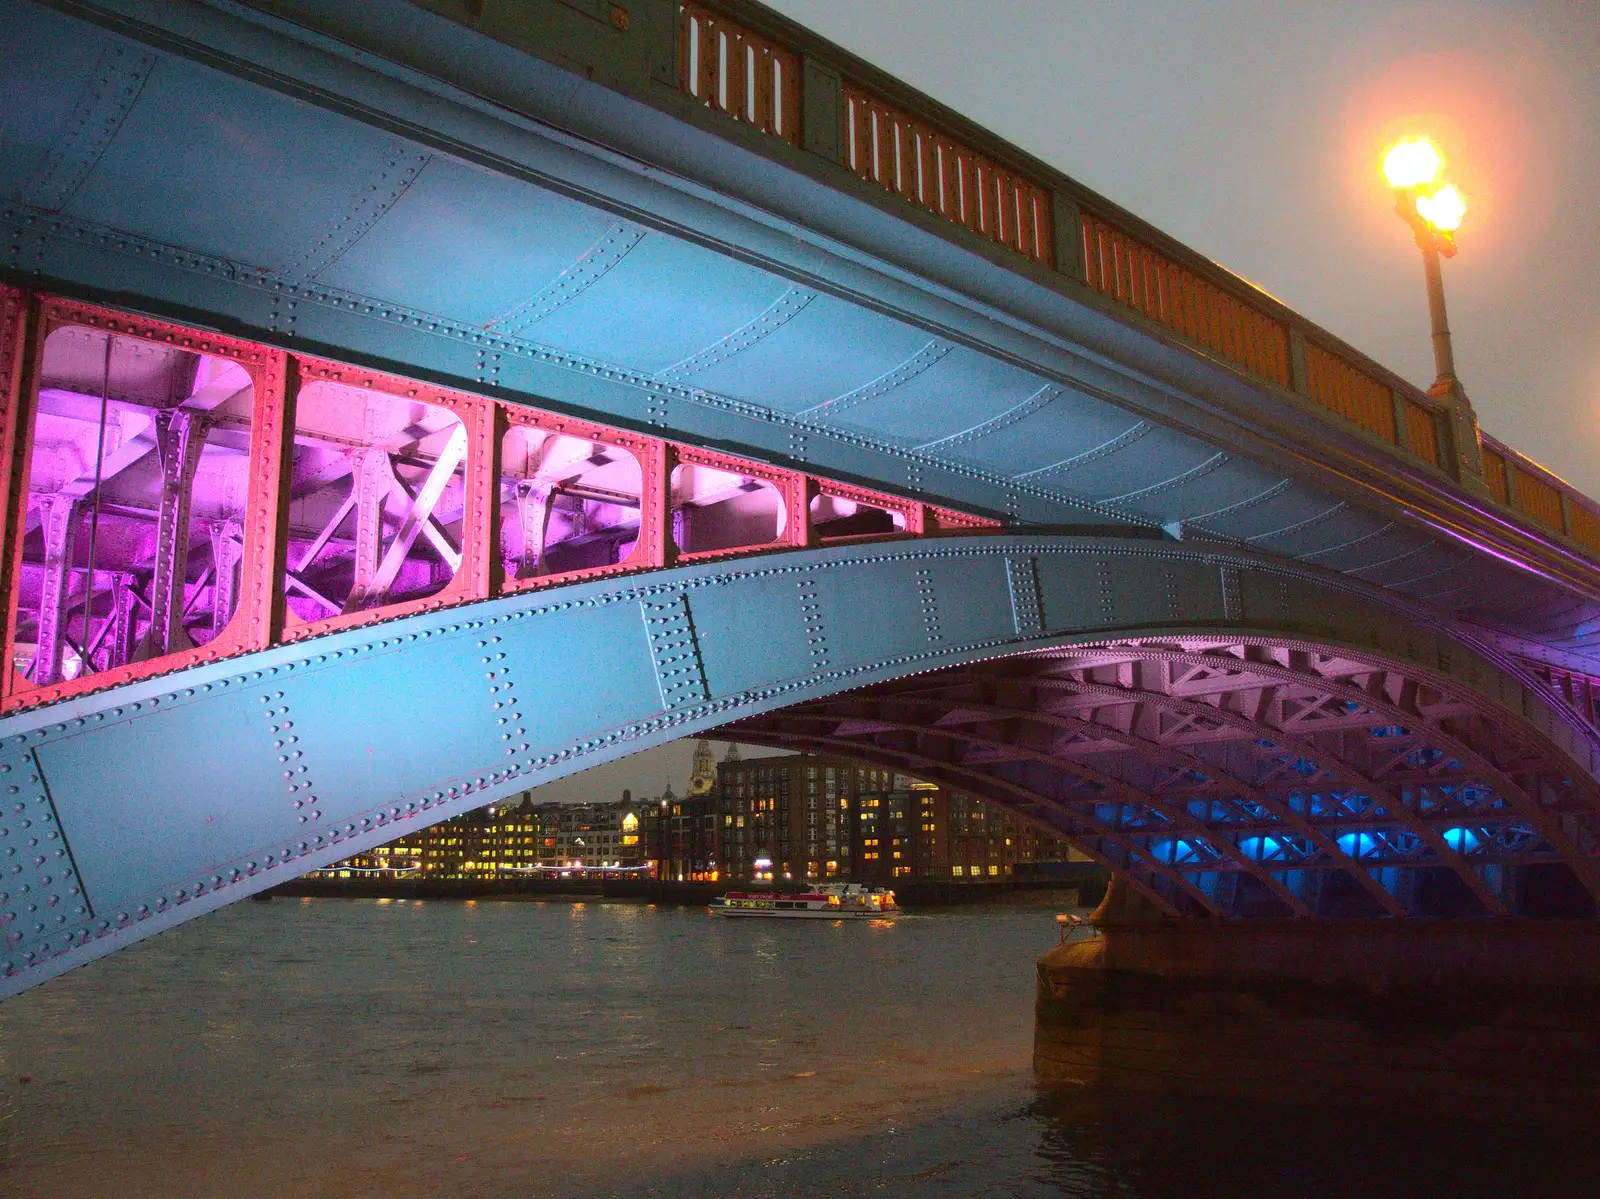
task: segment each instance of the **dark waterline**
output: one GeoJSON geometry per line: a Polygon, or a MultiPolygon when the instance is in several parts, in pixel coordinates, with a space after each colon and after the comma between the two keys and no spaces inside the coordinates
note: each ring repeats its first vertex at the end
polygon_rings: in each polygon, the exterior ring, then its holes
{"type": "Polygon", "coordinates": [[[208,1196],[212,1195],[529,1197],[536,1196],[1115,1196],[1121,1199],[1205,1199],[1210,1196],[1579,1196],[1600,1194],[1600,1153],[1582,1137],[1400,1116],[1039,1091],[1029,1070],[1033,958],[1054,939],[1053,906],[1019,904],[937,912],[887,926],[715,921],[699,911],[621,904],[297,901],[236,905],[7,1002],[0,1010],[0,1196],[208,1196]]]}

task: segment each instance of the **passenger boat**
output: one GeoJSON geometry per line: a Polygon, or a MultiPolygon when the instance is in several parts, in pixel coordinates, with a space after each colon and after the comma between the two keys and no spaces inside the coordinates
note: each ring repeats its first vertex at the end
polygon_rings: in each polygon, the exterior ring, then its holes
{"type": "Polygon", "coordinates": [[[710,914],[726,917],[764,917],[786,919],[870,919],[883,920],[895,918],[899,913],[893,891],[852,883],[822,885],[806,892],[790,893],[756,892],[730,892],[707,905],[710,914]]]}

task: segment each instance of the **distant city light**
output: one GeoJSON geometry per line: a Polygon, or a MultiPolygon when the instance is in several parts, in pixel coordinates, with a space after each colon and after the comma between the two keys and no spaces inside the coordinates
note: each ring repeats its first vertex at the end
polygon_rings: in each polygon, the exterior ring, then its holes
{"type": "Polygon", "coordinates": [[[1383,159],[1383,171],[1391,187],[1398,189],[1418,188],[1428,185],[1436,179],[1443,164],[1443,159],[1436,147],[1425,137],[1402,139],[1389,149],[1383,159]]]}

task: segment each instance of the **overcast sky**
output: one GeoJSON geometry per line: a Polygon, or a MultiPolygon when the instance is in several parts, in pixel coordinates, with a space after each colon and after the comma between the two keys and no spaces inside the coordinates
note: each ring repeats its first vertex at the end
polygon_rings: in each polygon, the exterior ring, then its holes
{"type": "MultiPolygon", "coordinates": [[[[630,790],[635,799],[659,796],[668,782],[679,797],[685,793],[691,773],[696,739],[684,739],[613,762],[592,768],[580,774],[534,789],[533,798],[537,803],[596,802],[620,799],[624,789],[630,790]]],[[[781,751],[741,745],[741,755],[745,757],[767,756],[781,751]]],[[[726,743],[713,741],[712,748],[719,763],[729,749],[726,743]]]]}
{"type": "MultiPolygon", "coordinates": [[[[1394,3],[1389,0],[874,0],[765,0],[773,6],[1092,187],[1248,279],[1421,387],[1433,377],[1420,259],[1378,173],[1380,150],[1400,133],[1428,132],[1440,140],[1472,209],[1459,236],[1461,255],[1444,266],[1459,371],[1485,429],[1600,498],[1600,15],[1600,0],[1521,0],[1517,3],[1394,3]]],[[[692,741],[635,756],[539,791],[541,800],[657,793],[668,779],[681,791],[689,775],[692,741]]]]}

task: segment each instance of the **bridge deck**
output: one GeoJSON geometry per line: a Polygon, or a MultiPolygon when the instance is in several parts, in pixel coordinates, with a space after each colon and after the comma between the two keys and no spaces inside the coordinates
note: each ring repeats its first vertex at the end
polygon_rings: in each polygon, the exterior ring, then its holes
{"type": "Polygon", "coordinates": [[[474,6],[439,0],[442,17],[406,3],[175,7],[160,0],[107,0],[55,9],[5,0],[14,106],[0,140],[4,271],[12,279],[202,322],[258,340],[649,431],[1023,525],[1144,527],[1241,543],[1378,582],[1513,634],[1526,653],[1584,673],[1597,592],[1595,507],[1498,443],[1478,441],[1468,413],[1447,410],[1259,292],[1096,196],[825,42],[751,4],[715,10],[649,0],[613,21],[607,5],[474,6]]]}

